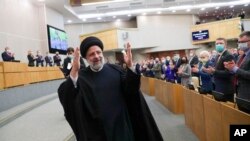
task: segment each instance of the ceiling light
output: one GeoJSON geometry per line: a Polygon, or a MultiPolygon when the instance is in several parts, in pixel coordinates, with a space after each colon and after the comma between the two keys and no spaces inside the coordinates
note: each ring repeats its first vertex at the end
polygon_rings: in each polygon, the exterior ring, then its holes
{"type": "Polygon", "coordinates": [[[158,10],[157,14],[161,14],[163,12],[159,11],[158,10]]]}
{"type": "Polygon", "coordinates": [[[38,0],[38,2],[44,2],[46,0],[38,0]]]}
{"type": "Polygon", "coordinates": [[[204,8],[199,9],[202,11],[203,11],[206,9],[204,8]]]}
{"type": "Polygon", "coordinates": [[[85,22],[87,20],[85,19],[81,19],[85,22]]]}
{"type": "Polygon", "coordinates": [[[72,23],[72,21],[71,20],[67,20],[68,23],[72,23]]]}
{"type": "Polygon", "coordinates": [[[175,13],[176,11],[177,10],[173,10],[172,13],[175,13]]]}
{"type": "Polygon", "coordinates": [[[86,3],[80,4],[83,6],[95,5],[104,4],[115,3],[120,2],[133,1],[131,0],[115,0],[111,1],[107,1],[95,2],[86,3]]]}
{"type": "Polygon", "coordinates": [[[221,7],[217,7],[214,9],[219,9],[221,7]]]}
{"type": "Polygon", "coordinates": [[[143,13],[142,15],[147,15],[147,13],[143,13]]]}
{"type": "Polygon", "coordinates": [[[103,18],[99,17],[96,19],[100,20],[103,18]]]}
{"type": "Polygon", "coordinates": [[[189,12],[192,10],[188,9],[185,11],[189,12]]]}
{"type": "Polygon", "coordinates": [[[131,17],[131,14],[126,15],[129,17],[131,17]]]}
{"type": "Polygon", "coordinates": [[[230,8],[233,8],[234,6],[235,5],[231,5],[230,8]]]}

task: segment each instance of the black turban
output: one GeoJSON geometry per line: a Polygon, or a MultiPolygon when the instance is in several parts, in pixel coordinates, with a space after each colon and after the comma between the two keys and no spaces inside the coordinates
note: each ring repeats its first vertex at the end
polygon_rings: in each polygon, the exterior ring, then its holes
{"type": "Polygon", "coordinates": [[[101,48],[102,51],[103,49],[103,45],[102,41],[98,38],[93,36],[92,36],[85,38],[81,43],[80,48],[81,56],[84,58],[86,58],[86,54],[88,50],[90,47],[95,45],[101,48]]]}

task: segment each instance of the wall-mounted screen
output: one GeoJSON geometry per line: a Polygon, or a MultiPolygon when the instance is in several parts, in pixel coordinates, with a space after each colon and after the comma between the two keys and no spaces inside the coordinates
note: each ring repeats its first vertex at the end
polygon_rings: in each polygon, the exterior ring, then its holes
{"type": "Polygon", "coordinates": [[[68,46],[68,41],[67,43],[68,38],[66,32],[62,30],[49,25],[47,25],[48,38],[49,50],[50,53],[55,53],[57,51],[61,54],[66,54],[66,53],[68,46]]]}
{"type": "Polygon", "coordinates": [[[197,41],[209,39],[209,31],[207,30],[200,30],[202,31],[198,31],[192,32],[192,37],[193,41],[197,41]]]}

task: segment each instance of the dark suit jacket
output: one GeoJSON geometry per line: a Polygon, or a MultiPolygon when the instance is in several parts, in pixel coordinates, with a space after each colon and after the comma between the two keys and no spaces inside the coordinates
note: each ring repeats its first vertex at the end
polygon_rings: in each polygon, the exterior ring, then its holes
{"type": "Polygon", "coordinates": [[[10,56],[6,51],[2,53],[2,57],[3,61],[13,61],[14,59],[14,57],[10,56]]]}
{"type": "Polygon", "coordinates": [[[61,62],[60,64],[61,60],[61,57],[59,56],[55,56],[57,55],[53,56],[54,64],[54,65],[59,66],[61,66],[61,62]]]}
{"type": "Polygon", "coordinates": [[[223,63],[228,61],[230,60],[234,60],[234,56],[231,54],[226,50],[227,51],[224,51],[219,60],[218,59],[219,56],[215,59],[218,60],[217,62],[215,66],[215,71],[213,75],[214,76],[215,90],[215,91],[223,93],[226,95],[233,95],[234,93],[234,86],[233,82],[234,74],[229,71],[225,68],[223,63]]]}
{"type": "Polygon", "coordinates": [[[29,62],[28,61],[28,66],[32,67],[35,66],[35,63],[34,63],[36,59],[35,60],[33,55],[27,55],[28,60],[29,62]]]}
{"type": "Polygon", "coordinates": [[[236,72],[236,74],[238,78],[238,97],[245,99],[250,100],[250,54],[248,54],[244,59],[240,67],[236,72]]]}

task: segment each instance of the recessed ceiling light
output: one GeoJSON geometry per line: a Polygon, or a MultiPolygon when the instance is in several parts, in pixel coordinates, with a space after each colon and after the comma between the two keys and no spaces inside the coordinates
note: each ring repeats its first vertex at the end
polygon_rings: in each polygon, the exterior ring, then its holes
{"type": "Polygon", "coordinates": [[[143,13],[142,15],[147,15],[147,13],[143,13]]]}
{"type": "Polygon", "coordinates": [[[221,7],[217,7],[214,9],[219,9],[221,7]]]}
{"type": "Polygon", "coordinates": [[[163,12],[159,11],[158,10],[157,14],[161,14],[163,12]]]}
{"type": "Polygon", "coordinates": [[[185,11],[189,12],[192,10],[188,9],[185,11]]]}
{"type": "Polygon", "coordinates": [[[172,13],[175,13],[176,11],[177,10],[173,10],[172,13]]]}
{"type": "Polygon", "coordinates": [[[85,22],[87,20],[85,19],[81,19],[85,22]]]}
{"type": "Polygon", "coordinates": [[[206,9],[204,8],[199,9],[202,11],[203,11],[206,9]]]}
{"type": "Polygon", "coordinates": [[[67,20],[68,23],[72,23],[72,21],[71,20],[67,20]]]}
{"type": "Polygon", "coordinates": [[[103,18],[99,17],[96,19],[100,20],[103,18]]]}
{"type": "Polygon", "coordinates": [[[234,6],[235,5],[231,5],[230,8],[233,8],[234,6]]]}
{"type": "Polygon", "coordinates": [[[129,17],[131,17],[131,14],[126,15],[129,17]]]}
{"type": "Polygon", "coordinates": [[[38,0],[38,2],[44,2],[46,0],[38,0]]]}

